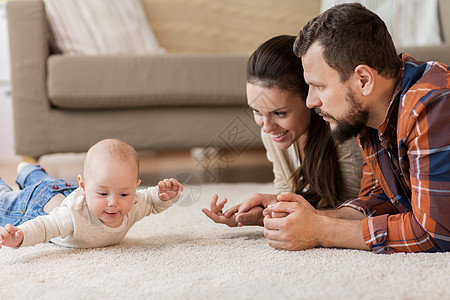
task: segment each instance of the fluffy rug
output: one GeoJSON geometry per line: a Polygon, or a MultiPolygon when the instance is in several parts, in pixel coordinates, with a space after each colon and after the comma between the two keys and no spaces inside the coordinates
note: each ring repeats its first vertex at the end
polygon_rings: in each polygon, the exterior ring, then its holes
{"type": "Polygon", "coordinates": [[[185,197],[182,203],[160,214],[147,217],[135,225],[121,244],[117,246],[84,250],[63,248],[52,244],[46,244],[15,250],[6,248],[0,249],[0,299],[195,299],[450,299],[450,290],[447,285],[450,281],[449,253],[376,255],[366,251],[334,249],[315,249],[298,252],[277,251],[268,246],[263,236],[263,229],[258,227],[234,228],[215,224],[203,215],[201,208],[208,206],[213,193],[228,197],[230,204],[240,202],[253,192],[273,192],[272,184],[248,184],[209,184],[186,186],[185,197]]]}

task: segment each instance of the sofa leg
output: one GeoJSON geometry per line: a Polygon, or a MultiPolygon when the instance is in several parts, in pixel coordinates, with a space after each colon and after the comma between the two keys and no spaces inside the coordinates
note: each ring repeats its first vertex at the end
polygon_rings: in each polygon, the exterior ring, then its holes
{"type": "Polygon", "coordinates": [[[22,162],[25,162],[33,164],[38,164],[38,162],[39,158],[37,158],[29,156],[22,156],[22,162]]]}

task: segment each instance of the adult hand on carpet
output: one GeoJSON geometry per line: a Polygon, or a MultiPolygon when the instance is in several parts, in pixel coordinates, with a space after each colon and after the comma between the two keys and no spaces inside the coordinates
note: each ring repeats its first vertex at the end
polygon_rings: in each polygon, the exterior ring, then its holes
{"type": "Polygon", "coordinates": [[[19,228],[14,226],[8,223],[5,227],[1,228],[0,233],[0,249],[2,246],[13,247],[18,247],[22,244],[23,240],[23,233],[19,228]]]}
{"type": "Polygon", "coordinates": [[[236,215],[236,220],[243,223],[243,225],[256,225],[263,226],[264,217],[262,213],[265,208],[269,205],[277,202],[277,195],[273,194],[269,194],[253,193],[240,205],[238,211],[236,215]]]}
{"type": "Polygon", "coordinates": [[[291,193],[285,193],[277,196],[279,202],[275,204],[270,204],[264,211],[265,218],[264,219],[264,235],[268,240],[270,246],[277,249],[290,250],[303,250],[313,248],[319,245],[318,235],[320,231],[318,220],[319,216],[309,202],[305,200],[302,196],[291,193]],[[285,217],[277,217],[278,214],[285,214],[285,217]]]}
{"type": "Polygon", "coordinates": [[[242,213],[250,211],[252,208],[257,207],[267,208],[268,206],[269,205],[277,202],[277,195],[273,194],[265,194],[255,193],[250,196],[241,204],[239,208],[238,213],[242,213]]]}
{"type": "Polygon", "coordinates": [[[239,226],[235,219],[235,214],[239,206],[240,205],[235,205],[226,212],[227,216],[222,212],[224,205],[228,202],[226,198],[218,202],[218,196],[219,195],[215,194],[210,204],[210,210],[206,209],[207,208],[202,209],[203,213],[216,223],[225,224],[230,227],[234,227],[239,226]]]}
{"type": "Polygon", "coordinates": [[[201,209],[205,214],[216,223],[226,224],[230,227],[243,226],[247,226],[254,225],[263,226],[263,208],[259,206],[253,207],[249,211],[242,213],[238,214],[238,210],[242,204],[238,204],[228,209],[224,214],[222,211],[227,201],[227,199],[217,202],[219,196],[214,195],[210,205],[210,210],[206,209],[201,209]]]}

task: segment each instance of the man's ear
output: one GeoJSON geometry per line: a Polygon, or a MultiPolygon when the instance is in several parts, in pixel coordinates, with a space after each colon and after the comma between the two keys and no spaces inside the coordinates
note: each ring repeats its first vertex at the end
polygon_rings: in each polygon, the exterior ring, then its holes
{"type": "Polygon", "coordinates": [[[78,175],[77,177],[78,183],[81,189],[83,195],[85,195],[86,191],[85,190],[85,180],[83,176],[82,175],[78,175]]]}
{"type": "Polygon", "coordinates": [[[354,73],[355,77],[358,82],[357,83],[358,87],[361,92],[362,96],[367,96],[371,94],[374,88],[375,78],[375,71],[370,67],[366,65],[359,65],[355,68],[354,73]]]}

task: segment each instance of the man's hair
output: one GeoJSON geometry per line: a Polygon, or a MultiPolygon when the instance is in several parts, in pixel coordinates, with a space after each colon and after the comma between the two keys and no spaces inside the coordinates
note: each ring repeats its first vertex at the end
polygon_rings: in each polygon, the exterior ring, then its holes
{"type": "Polygon", "coordinates": [[[135,162],[137,166],[137,170],[139,171],[139,159],[138,155],[136,151],[133,147],[121,140],[112,138],[108,138],[100,141],[95,144],[88,150],[84,164],[84,171],[85,177],[90,168],[91,161],[96,159],[103,158],[111,159],[116,160],[126,160],[131,158],[135,162]]]}
{"type": "Polygon", "coordinates": [[[345,82],[351,76],[356,66],[363,64],[375,69],[379,74],[387,78],[392,78],[396,76],[401,67],[401,61],[397,53],[391,37],[385,24],[380,17],[363,6],[358,3],[346,3],[334,6],[308,22],[299,33],[294,44],[294,52],[299,57],[305,54],[310,47],[314,42],[318,42],[323,48],[323,58],[328,65],[339,73],[341,81],[345,82]]]}

